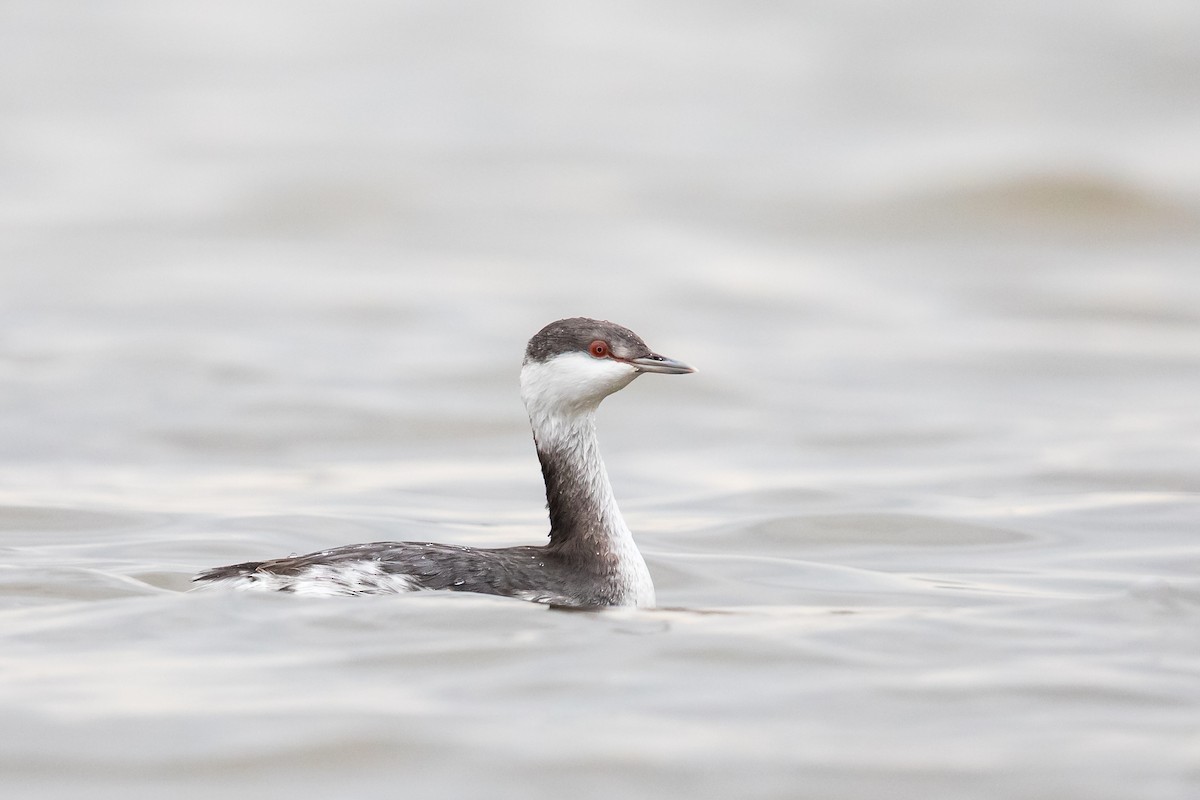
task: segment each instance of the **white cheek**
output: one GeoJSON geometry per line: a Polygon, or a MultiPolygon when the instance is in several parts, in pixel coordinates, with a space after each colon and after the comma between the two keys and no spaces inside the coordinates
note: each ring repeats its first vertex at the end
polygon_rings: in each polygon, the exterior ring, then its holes
{"type": "Polygon", "coordinates": [[[531,362],[524,365],[521,374],[522,396],[529,409],[550,408],[580,412],[593,410],[604,397],[625,387],[640,373],[631,365],[609,359],[598,359],[584,353],[576,352],[559,355],[545,362],[531,362]]]}

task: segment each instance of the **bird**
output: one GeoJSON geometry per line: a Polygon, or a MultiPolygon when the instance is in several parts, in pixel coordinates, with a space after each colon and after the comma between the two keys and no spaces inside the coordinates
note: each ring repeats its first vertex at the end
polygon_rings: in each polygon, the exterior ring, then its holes
{"type": "Polygon", "coordinates": [[[576,317],[553,321],[533,336],[526,346],[520,374],[521,395],[528,415],[545,486],[550,526],[547,544],[492,548],[410,541],[351,544],[308,554],[212,568],[193,578],[200,588],[227,588],[283,592],[309,596],[355,596],[438,590],[505,596],[558,607],[655,606],[655,590],[648,568],[619,509],[598,444],[595,416],[601,402],[643,374],[683,374],[696,372],[692,366],[652,351],[633,330],[608,321],[576,317]]]}

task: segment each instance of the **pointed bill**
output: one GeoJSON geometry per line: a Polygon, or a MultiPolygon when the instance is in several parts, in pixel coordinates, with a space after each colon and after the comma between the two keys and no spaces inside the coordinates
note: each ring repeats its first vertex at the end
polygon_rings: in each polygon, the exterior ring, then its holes
{"type": "Polygon", "coordinates": [[[685,374],[697,372],[694,368],[680,361],[653,353],[647,356],[631,359],[627,362],[638,368],[641,372],[667,374],[685,374]]]}

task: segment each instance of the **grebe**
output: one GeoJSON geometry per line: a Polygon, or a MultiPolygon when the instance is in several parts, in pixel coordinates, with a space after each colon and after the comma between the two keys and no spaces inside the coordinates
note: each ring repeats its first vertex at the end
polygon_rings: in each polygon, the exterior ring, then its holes
{"type": "Polygon", "coordinates": [[[417,542],[385,542],[348,545],[306,555],[213,568],[193,579],[207,585],[324,596],[377,594],[429,590],[445,590],[500,595],[560,606],[655,605],[654,587],[648,569],[619,510],[599,451],[594,416],[600,402],[644,373],[681,374],[695,372],[691,366],[654,353],[636,333],[611,322],[572,317],[548,324],[528,342],[521,371],[521,395],[528,413],[545,484],[550,521],[548,545],[484,548],[417,542]]]}

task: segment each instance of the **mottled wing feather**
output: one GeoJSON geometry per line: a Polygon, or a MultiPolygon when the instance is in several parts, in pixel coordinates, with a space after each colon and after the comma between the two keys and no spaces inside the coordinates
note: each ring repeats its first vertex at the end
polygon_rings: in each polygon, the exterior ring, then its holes
{"type": "Polygon", "coordinates": [[[249,588],[319,595],[352,595],[429,590],[447,590],[517,597],[557,605],[580,605],[579,599],[570,597],[562,583],[561,570],[545,568],[547,561],[556,558],[543,547],[520,547],[491,549],[418,542],[379,542],[344,546],[303,555],[260,562],[247,562],[208,570],[194,579],[202,583],[222,583],[249,588]]]}

